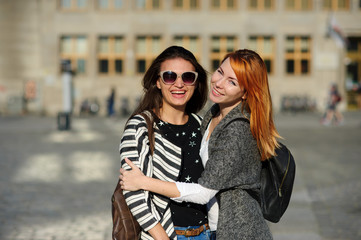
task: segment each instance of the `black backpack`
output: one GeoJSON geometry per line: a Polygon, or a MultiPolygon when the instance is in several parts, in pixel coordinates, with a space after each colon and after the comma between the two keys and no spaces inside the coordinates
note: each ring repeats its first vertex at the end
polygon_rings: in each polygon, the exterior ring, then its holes
{"type": "MultiPolygon", "coordinates": [[[[262,162],[261,179],[261,188],[259,193],[251,190],[246,190],[249,194],[259,202],[261,207],[264,218],[270,222],[277,223],[283,215],[289,204],[292,192],[295,176],[296,167],[294,159],[290,151],[286,146],[279,142],[280,148],[276,148],[276,156],[270,158],[262,162]]],[[[248,119],[243,120],[249,123],[248,119]]]]}
{"type": "Polygon", "coordinates": [[[276,149],[276,156],[262,162],[261,178],[261,182],[260,203],[264,218],[272,222],[277,223],[283,215],[287,208],[289,204],[292,192],[295,176],[295,162],[293,157],[291,153],[287,147],[280,142],[280,148],[276,149]]]}

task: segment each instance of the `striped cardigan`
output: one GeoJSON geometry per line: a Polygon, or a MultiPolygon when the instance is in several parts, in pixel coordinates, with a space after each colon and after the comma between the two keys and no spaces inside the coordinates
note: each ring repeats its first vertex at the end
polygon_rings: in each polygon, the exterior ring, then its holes
{"type": "MultiPolygon", "coordinates": [[[[177,181],[181,169],[182,159],[181,148],[166,140],[160,133],[155,123],[154,125],[155,131],[155,147],[153,157],[150,152],[147,125],[145,119],[140,115],[134,115],[127,123],[122,137],[119,150],[122,168],[129,170],[130,168],[124,161],[125,157],[129,158],[135,165],[139,167],[146,176],[166,181],[173,182],[177,181]]],[[[171,212],[169,206],[170,199],[166,197],[147,191],[140,190],[135,192],[124,191],[126,201],[132,213],[139,223],[142,228],[141,239],[153,239],[148,231],[152,229],[159,221],[171,239],[177,239],[171,217],[171,212]]],[[[192,114],[199,123],[201,123],[201,118],[195,114],[192,114]]]]}

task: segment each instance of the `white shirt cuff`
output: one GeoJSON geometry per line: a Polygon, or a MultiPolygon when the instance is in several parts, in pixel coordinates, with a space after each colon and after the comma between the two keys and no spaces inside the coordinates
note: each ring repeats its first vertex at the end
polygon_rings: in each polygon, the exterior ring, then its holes
{"type": "Polygon", "coordinates": [[[183,202],[183,201],[187,202],[191,202],[199,204],[205,204],[209,202],[216,194],[218,190],[209,189],[202,186],[200,184],[192,183],[176,182],[176,185],[180,193],[180,197],[172,198],[171,199],[177,202],[183,202]]]}

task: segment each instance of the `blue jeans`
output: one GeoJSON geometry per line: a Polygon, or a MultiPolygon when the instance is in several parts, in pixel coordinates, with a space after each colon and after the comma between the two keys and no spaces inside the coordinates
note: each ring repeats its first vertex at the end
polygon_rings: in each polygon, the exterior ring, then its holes
{"type": "MultiPolygon", "coordinates": [[[[209,229],[204,231],[197,236],[187,237],[183,235],[177,235],[177,240],[210,240],[211,238],[211,231],[209,229]]],[[[175,230],[185,230],[189,228],[197,228],[200,226],[190,226],[188,227],[175,227],[175,230]]]]}
{"type": "Polygon", "coordinates": [[[210,240],[216,240],[216,231],[212,231],[210,235],[210,240]]]}

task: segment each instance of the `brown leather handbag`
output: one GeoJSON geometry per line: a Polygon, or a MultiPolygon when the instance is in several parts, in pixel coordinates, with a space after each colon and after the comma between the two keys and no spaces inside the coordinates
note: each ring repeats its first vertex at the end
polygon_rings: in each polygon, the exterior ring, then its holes
{"type": "Polygon", "coordinates": [[[138,240],[140,237],[141,227],[132,214],[126,202],[120,185],[118,180],[118,182],[112,197],[112,215],[113,223],[112,236],[112,240],[138,240]]]}

